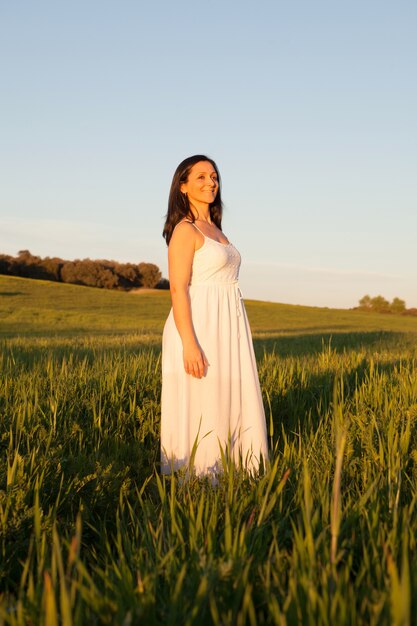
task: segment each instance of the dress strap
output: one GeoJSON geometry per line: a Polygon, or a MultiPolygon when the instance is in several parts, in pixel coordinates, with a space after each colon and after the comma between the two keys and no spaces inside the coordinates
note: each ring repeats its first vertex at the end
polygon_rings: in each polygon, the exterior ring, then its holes
{"type": "Polygon", "coordinates": [[[190,221],[190,223],[192,223],[195,228],[204,236],[202,237],[206,237],[206,236],[201,230],[195,223],[190,221]]]}

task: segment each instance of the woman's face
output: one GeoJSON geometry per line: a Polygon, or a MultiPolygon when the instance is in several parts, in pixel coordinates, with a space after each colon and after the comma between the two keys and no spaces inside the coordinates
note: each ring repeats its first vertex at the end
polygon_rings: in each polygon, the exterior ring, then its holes
{"type": "Polygon", "coordinates": [[[193,165],[190,171],[187,182],[182,184],[180,188],[182,193],[186,193],[189,199],[190,203],[197,207],[211,204],[215,199],[218,191],[219,185],[218,179],[216,171],[211,163],[207,161],[202,161],[193,165]]]}

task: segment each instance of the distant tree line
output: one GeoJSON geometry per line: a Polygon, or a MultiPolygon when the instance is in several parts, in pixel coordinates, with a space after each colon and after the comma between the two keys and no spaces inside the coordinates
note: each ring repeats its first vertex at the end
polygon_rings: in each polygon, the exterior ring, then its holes
{"type": "Polygon", "coordinates": [[[366,295],[359,300],[359,307],[355,307],[360,310],[384,313],[392,313],[408,315],[417,315],[417,309],[413,308],[407,309],[405,301],[397,297],[395,297],[390,303],[387,299],[380,295],[373,297],[366,295]]]}
{"type": "Polygon", "coordinates": [[[16,257],[0,253],[0,274],[83,285],[87,286],[110,289],[129,290],[142,287],[149,288],[158,288],[165,289],[169,288],[169,282],[163,278],[159,269],[155,264],[142,262],[138,264],[128,263],[119,263],[115,261],[86,259],[70,261],[55,257],[42,258],[31,254],[28,250],[21,250],[16,257]]]}

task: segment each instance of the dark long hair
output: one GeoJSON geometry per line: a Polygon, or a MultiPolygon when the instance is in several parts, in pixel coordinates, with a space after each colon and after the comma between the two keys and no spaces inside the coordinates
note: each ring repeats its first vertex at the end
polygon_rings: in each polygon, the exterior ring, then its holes
{"type": "Polygon", "coordinates": [[[183,194],[180,190],[181,185],[187,182],[191,168],[197,163],[202,161],[206,161],[210,162],[217,174],[219,186],[215,200],[211,203],[209,208],[211,221],[221,230],[223,207],[221,196],[221,181],[219,172],[216,163],[211,159],[204,155],[194,155],[183,160],[178,166],[174,174],[171,186],[168,203],[168,210],[166,215],[166,219],[163,231],[163,235],[168,246],[175,226],[183,219],[186,218],[193,222],[195,221],[189,202],[188,196],[183,194]]]}

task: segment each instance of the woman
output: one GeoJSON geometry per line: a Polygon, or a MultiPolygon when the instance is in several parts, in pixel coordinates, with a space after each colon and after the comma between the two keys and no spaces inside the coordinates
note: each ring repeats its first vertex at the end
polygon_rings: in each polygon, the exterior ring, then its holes
{"type": "Polygon", "coordinates": [[[222,232],[222,206],[219,171],[214,161],[203,155],[195,155],[184,160],[178,167],[173,178],[163,234],[168,245],[169,278],[172,301],[172,307],[164,328],[162,360],[161,471],[167,473],[180,468],[192,466],[198,475],[214,474],[222,469],[220,446],[229,452],[236,463],[242,463],[247,470],[257,470],[262,456],[265,461],[268,455],[265,417],[250,330],[238,283],[240,254],[222,232]]]}

